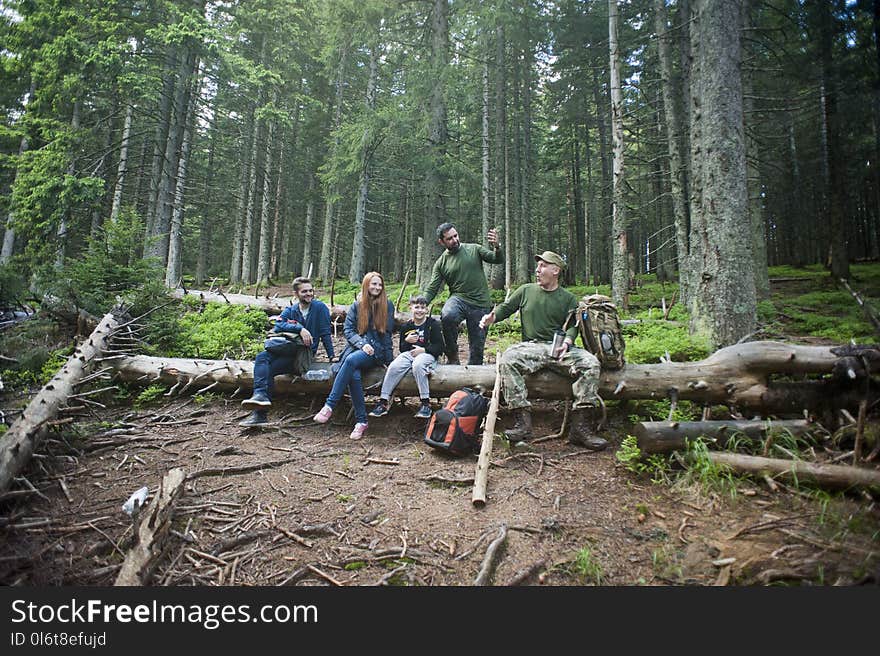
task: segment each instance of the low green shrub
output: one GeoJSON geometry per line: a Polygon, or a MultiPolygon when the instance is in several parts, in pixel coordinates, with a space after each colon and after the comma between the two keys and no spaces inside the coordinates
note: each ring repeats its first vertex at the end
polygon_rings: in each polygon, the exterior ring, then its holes
{"type": "Polygon", "coordinates": [[[166,391],[165,386],[158,384],[153,384],[143,389],[139,394],[138,394],[133,403],[133,407],[137,408],[141,408],[161,400],[166,391]]]}
{"type": "Polygon", "coordinates": [[[686,327],[662,322],[650,322],[624,325],[624,337],[626,345],[626,361],[633,363],[655,363],[668,354],[672,361],[690,361],[703,359],[712,353],[708,341],[689,335],[686,327]]]}
{"type": "Polygon", "coordinates": [[[620,448],[615,452],[615,459],[622,464],[624,468],[633,473],[638,475],[649,474],[653,482],[660,482],[666,479],[669,467],[667,459],[660,454],[652,454],[645,457],[638,445],[636,436],[628,435],[622,440],[620,448]]]}
{"type": "Polygon", "coordinates": [[[222,359],[228,357],[243,359],[253,359],[262,348],[265,335],[270,326],[266,313],[259,309],[236,305],[216,303],[208,303],[203,306],[196,299],[169,306],[151,315],[146,340],[150,346],[147,350],[149,354],[170,357],[196,357],[210,359],[222,359]]]}

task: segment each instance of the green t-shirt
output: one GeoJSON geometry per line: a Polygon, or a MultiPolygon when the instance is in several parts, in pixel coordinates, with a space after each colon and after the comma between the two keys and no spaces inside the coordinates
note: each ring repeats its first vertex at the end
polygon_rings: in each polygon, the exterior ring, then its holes
{"type": "Polygon", "coordinates": [[[424,292],[428,302],[432,301],[441,289],[444,283],[448,284],[450,296],[457,296],[470,305],[486,308],[491,307],[492,301],[482,263],[499,264],[504,262],[504,254],[500,247],[494,251],[475,243],[462,243],[458,251],[454,253],[444,250],[435,263],[430,281],[424,292]]]}
{"type": "MultiPolygon", "coordinates": [[[[554,330],[561,329],[570,311],[578,307],[578,297],[560,286],[550,292],[544,290],[536,283],[529,283],[521,286],[504,302],[495,309],[495,322],[504,320],[518,310],[520,314],[523,341],[534,340],[552,342],[554,330]]],[[[572,322],[566,333],[573,343],[577,335],[577,322],[572,322]]]]}

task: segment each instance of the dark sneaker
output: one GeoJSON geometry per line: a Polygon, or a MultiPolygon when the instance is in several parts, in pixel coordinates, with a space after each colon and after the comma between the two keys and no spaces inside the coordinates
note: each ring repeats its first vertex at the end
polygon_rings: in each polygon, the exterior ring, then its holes
{"type": "Polygon", "coordinates": [[[242,406],[270,407],[272,404],[271,400],[265,392],[259,391],[255,391],[251,398],[242,401],[242,406]]]}
{"type": "Polygon", "coordinates": [[[422,404],[417,412],[414,416],[417,418],[428,419],[432,416],[432,411],[430,405],[422,404]]]}
{"type": "Polygon", "coordinates": [[[249,416],[239,423],[239,426],[244,427],[252,427],[265,425],[269,423],[265,411],[255,410],[249,416]]]}
{"type": "Polygon", "coordinates": [[[380,401],[369,414],[369,416],[374,417],[380,417],[385,416],[388,412],[388,406],[386,402],[380,401]]]}

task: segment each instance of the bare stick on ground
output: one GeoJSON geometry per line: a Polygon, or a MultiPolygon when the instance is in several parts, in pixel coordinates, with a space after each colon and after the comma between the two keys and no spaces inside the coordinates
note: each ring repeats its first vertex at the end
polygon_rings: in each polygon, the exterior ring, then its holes
{"type": "Polygon", "coordinates": [[[507,541],[507,525],[502,523],[499,529],[498,535],[489,545],[481,565],[480,571],[474,581],[474,585],[487,585],[497,564],[497,560],[500,554],[501,549],[507,541]]]}
{"type": "Polygon", "coordinates": [[[127,554],[115,582],[115,586],[140,586],[148,584],[166,548],[166,539],[170,531],[175,502],[182,492],[186,476],[182,468],[174,468],[166,474],[153,501],[142,511],[137,531],[137,542],[127,554]]]}

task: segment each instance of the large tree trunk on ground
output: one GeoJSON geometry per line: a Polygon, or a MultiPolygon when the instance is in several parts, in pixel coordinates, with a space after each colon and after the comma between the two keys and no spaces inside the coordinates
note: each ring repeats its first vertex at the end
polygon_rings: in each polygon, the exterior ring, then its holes
{"type": "MultiPolygon", "coordinates": [[[[293,304],[293,297],[278,297],[256,296],[248,294],[238,294],[189,290],[179,288],[169,290],[169,294],[172,298],[181,299],[187,296],[195,297],[204,302],[214,302],[239,305],[262,309],[271,315],[280,314],[285,307],[293,304]]],[[[349,305],[330,305],[331,321],[335,324],[343,324],[349,305]]],[[[395,319],[398,326],[410,320],[412,314],[405,312],[395,312],[395,319]]],[[[434,316],[439,322],[439,314],[434,316]]]]}
{"type": "Polygon", "coordinates": [[[644,453],[665,453],[686,448],[686,442],[702,437],[707,437],[712,441],[723,447],[733,436],[743,436],[753,441],[766,439],[768,434],[772,435],[781,432],[787,432],[797,436],[819,428],[816,424],[805,420],[761,421],[729,421],[672,422],[668,421],[641,422],[635,425],[634,432],[638,442],[639,449],[644,453]]]}
{"type": "Polygon", "coordinates": [[[259,297],[248,294],[232,294],[183,289],[179,288],[168,291],[170,297],[180,300],[186,296],[193,296],[204,302],[214,302],[228,304],[243,305],[263,309],[269,314],[279,314],[287,306],[292,304],[292,297],[259,297]]]}
{"type": "Polygon", "coordinates": [[[171,529],[171,522],[176,501],[182,493],[186,477],[183,469],[176,468],[169,471],[164,477],[153,501],[142,511],[143,515],[137,529],[137,541],[125,558],[114,585],[119,586],[141,586],[149,583],[153,573],[167,546],[166,539],[171,529]]]}
{"type": "Polygon", "coordinates": [[[843,490],[859,487],[880,491],[880,471],[844,465],[821,464],[768,458],[731,453],[709,452],[708,456],[715,464],[729,466],[734,472],[760,476],[768,474],[791,483],[807,482],[825,488],[843,490]]]}
{"type": "MultiPolygon", "coordinates": [[[[812,347],[765,341],[730,346],[701,361],[644,365],[630,364],[618,371],[603,371],[600,378],[600,393],[605,400],[642,399],[662,399],[671,394],[679,399],[711,404],[723,404],[762,414],[800,414],[804,408],[857,407],[864,394],[862,384],[843,390],[835,379],[776,382],[769,380],[772,375],[830,374],[838,358],[829,347],[812,347]]],[[[137,356],[110,361],[123,380],[148,384],[155,381],[202,386],[213,385],[225,389],[251,389],[253,381],[253,365],[252,361],[226,360],[221,361],[137,356]]],[[[491,390],[494,382],[494,365],[468,366],[442,365],[438,367],[431,378],[432,397],[447,396],[464,385],[491,390]]],[[[571,397],[571,381],[556,374],[544,371],[525,377],[532,399],[566,399],[571,397]]],[[[279,394],[290,393],[327,394],[332,382],[295,380],[277,377],[275,388],[279,394]]],[[[364,376],[363,383],[367,392],[377,391],[382,379],[382,369],[373,369],[364,376]]],[[[399,395],[413,396],[418,393],[412,376],[406,376],[396,390],[399,395]]],[[[315,363],[312,368],[329,368],[329,363],[315,363]]],[[[869,397],[878,397],[877,387],[872,387],[869,397]]]]}
{"type": "Polygon", "coordinates": [[[61,405],[66,402],[92,360],[100,356],[107,343],[107,339],[119,323],[112,313],[107,313],[86,341],[79,346],[61,369],[32,400],[19,418],[0,439],[0,495],[9,488],[14,478],[27,463],[48,428],[48,423],[57,413],[61,405]]]}

